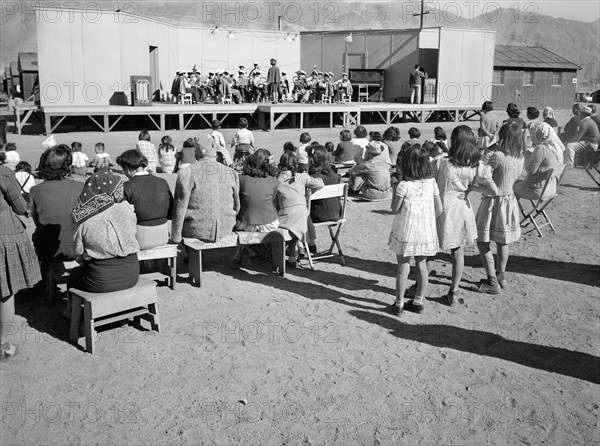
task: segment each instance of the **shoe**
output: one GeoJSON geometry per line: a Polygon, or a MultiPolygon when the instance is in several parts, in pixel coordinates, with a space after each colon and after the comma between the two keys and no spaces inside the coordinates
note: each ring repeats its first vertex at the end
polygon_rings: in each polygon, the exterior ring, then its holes
{"type": "Polygon", "coordinates": [[[497,278],[493,277],[495,278],[490,278],[482,280],[481,284],[478,290],[478,292],[482,293],[493,294],[495,295],[500,293],[501,289],[501,288],[499,284],[497,278]]]}
{"type": "Polygon", "coordinates": [[[0,358],[4,360],[8,359],[15,356],[17,352],[17,346],[9,343],[8,341],[7,343],[1,345],[1,354],[0,358]]]}
{"type": "Polygon", "coordinates": [[[298,268],[297,267],[297,259],[291,258],[288,261],[288,266],[292,269],[298,268]]]}
{"type": "Polygon", "coordinates": [[[394,315],[399,316],[402,314],[403,310],[403,304],[397,301],[385,308],[390,313],[394,315]]]}
{"type": "Polygon", "coordinates": [[[497,276],[498,283],[503,290],[507,290],[508,288],[507,282],[505,278],[504,273],[500,272],[497,272],[496,276],[497,276]]]}
{"type": "Polygon", "coordinates": [[[299,246],[297,251],[297,257],[298,259],[302,259],[307,258],[307,255],[305,250],[303,246],[299,246]]]}
{"type": "Polygon", "coordinates": [[[462,292],[459,288],[455,291],[451,289],[450,289],[446,297],[447,304],[451,307],[455,306],[455,305],[459,300],[459,299],[462,294],[462,292]]]}
{"type": "Polygon", "coordinates": [[[317,254],[318,250],[317,252],[317,246],[315,245],[309,245],[309,250],[311,254],[312,255],[313,255],[317,254]]]}
{"type": "Polygon", "coordinates": [[[424,312],[424,308],[423,304],[418,304],[414,302],[416,301],[409,301],[404,307],[405,310],[416,313],[421,314],[424,312]]]}

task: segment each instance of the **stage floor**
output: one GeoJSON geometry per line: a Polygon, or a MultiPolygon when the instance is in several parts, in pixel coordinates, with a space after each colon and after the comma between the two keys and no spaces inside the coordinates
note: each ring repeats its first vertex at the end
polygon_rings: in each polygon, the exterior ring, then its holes
{"type": "MultiPolygon", "coordinates": [[[[409,122],[422,123],[433,120],[458,122],[468,120],[480,114],[480,106],[471,104],[414,104],[379,102],[362,102],[305,104],[282,102],[284,103],[200,104],[186,105],[171,103],[154,103],[148,106],[89,105],[81,106],[41,106],[38,111],[43,115],[46,133],[53,133],[67,117],[87,117],[104,132],[110,132],[126,116],[147,116],[156,130],[165,131],[167,117],[177,116],[180,131],[191,128],[194,117],[198,116],[202,125],[210,126],[212,119],[224,120],[228,115],[246,115],[256,122],[259,129],[274,130],[285,122],[293,128],[311,127],[318,119],[323,123],[323,115],[327,115],[330,129],[339,124],[345,127],[359,125],[367,115],[373,121],[389,125],[400,122],[409,122]]],[[[19,133],[32,114],[31,109],[15,109],[19,133]]]]}

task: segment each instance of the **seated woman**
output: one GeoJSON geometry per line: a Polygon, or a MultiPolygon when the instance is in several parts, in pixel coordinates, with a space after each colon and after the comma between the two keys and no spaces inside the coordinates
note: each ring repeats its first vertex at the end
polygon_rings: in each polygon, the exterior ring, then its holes
{"type": "MultiPolygon", "coordinates": [[[[279,226],[279,220],[275,206],[276,200],[276,194],[279,183],[277,177],[277,168],[271,164],[271,153],[264,149],[258,149],[246,159],[242,173],[239,178],[240,188],[240,207],[235,227],[236,231],[269,232],[276,230],[279,226]]],[[[234,258],[233,267],[238,269],[241,265],[242,249],[239,247],[234,258]]],[[[274,255],[273,267],[277,266],[274,255]]]]}
{"type": "Polygon", "coordinates": [[[173,197],[167,181],[155,175],[151,175],[146,169],[148,165],[147,158],[138,150],[127,150],[116,159],[117,164],[121,167],[129,180],[123,185],[124,197],[134,208],[137,220],[137,239],[140,249],[148,249],[167,244],[169,239],[169,227],[167,221],[171,216],[173,197]]]}
{"type": "Polygon", "coordinates": [[[389,166],[386,160],[380,156],[380,148],[368,144],[365,150],[365,160],[356,165],[348,172],[350,176],[349,185],[351,191],[358,192],[366,199],[370,200],[385,199],[391,197],[391,188],[389,166]]]}
{"type": "Polygon", "coordinates": [[[113,292],[130,288],[136,285],[139,277],[139,264],[137,254],[139,247],[136,237],[136,217],[133,206],[124,200],[122,179],[104,167],[87,180],[76,204],[71,213],[75,231],[73,236],[76,253],[81,256],[81,266],[72,271],[67,287],[95,293],[113,292]]]}
{"type": "Polygon", "coordinates": [[[36,227],[32,237],[34,246],[42,267],[42,275],[46,274],[54,258],[72,259],[76,257],[73,235],[74,229],[70,216],[71,210],[75,204],[83,188],[84,183],[68,177],[71,169],[71,153],[69,147],[65,145],[59,145],[45,151],[40,160],[40,165],[38,169],[38,177],[45,181],[30,188],[30,213],[36,227]]]}
{"type": "Polygon", "coordinates": [[[303,241],[308,230],[307,222],[309,215],[306,203],[306,188],[317,190],[324,187],[323,179],[319,178],[313,178],[305,172],[298,173],[299,167],[296,155],[290,152],[285,152],[280,159],[279,167],[281,172],[279,178],[280,183],[277,190],[277,199],[278,215],[281,228],[288,229],[292,236],[289,253],[289,262],[291,267],[295,267],[297,262],[296,249],[297,243],[303,241]]]}
{"type": "MultiPolygon", "coordinates": [[[[526,178],[517,180],[513,186],[513,191],[518,197],[536,201],[541,197],[541,193],[548,176],[548,171],[557,167],[563,163],[563,156],[564,146],[555,132],[550,125],[544,122],[533,122],[530,127],[530,135],[533,146],[533,152],[525,151],[525,164],[524,169],[526,173],[526,178]]],[[[558,177],[555,177],[548,185],[544,193],[544,197],[554,195],[557,191],[558,177]]]]}
{"type": "Polygon", "coordinates": [[[171,240],[175,243],[179,243],[183,237],[194,238],[210,243],[214,242],[232,233],[236,220],[236,216],[240,206],[239,201],[239,182],[238,177],[234,170],[216,161],[216,152],[212,147],[212,142],[207,135],[202,135],[195,144],[199,147],[195,156],[199,160],[179,171],[175,188],[172,219],[171,240]]]}
{"type": "MultiPolygon", "coordinates": [[[[310,251],[314,254],[317,250],[315,242],[317,237],[313,223],[336,221],[341,217],[341,213],[342,207],[339,198],[326,198],[328,199],[318,200],[311,203],[310,215],[308,221],[308,243],[310,251]]],[[[321,179],[325,186],[339,184],[341,183],[341,176],[332,170],[328,160],[328,155],[326,149],[322,146],[318,146],[314,148],[311,156],[309,173],[312,178],[321,179]]]]}

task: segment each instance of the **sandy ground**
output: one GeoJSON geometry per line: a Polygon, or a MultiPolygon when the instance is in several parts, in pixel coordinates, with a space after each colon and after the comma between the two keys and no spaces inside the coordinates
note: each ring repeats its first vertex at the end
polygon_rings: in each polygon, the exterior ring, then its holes
{"type": "MultiPolygon", "coordinates": [[[[94,355],[86,354],[69,342],[68,320],[61,316],[64,303],[49,308],[39,296],[17,296],[17,315],[11,338],[20,348],[18,356],[1,364],[1,444],[26,444],[367,445],[423,444],[599,444],[599,394],[600,374],[599,329],[600,244],[599,191],[581,168],[568,171],[561,191],[548,212],[558,232],[544,228],[544,238],[529,233],[511,247],[508,275],[510,289],[495,297],[472,291],[484,274],[474,248],[468,249],[463,284],[466,302],[451,309],[439,298],[448,290],[451,270],[447,253],[440,254],[428,292],[425,313],[392,317],[383,310],[393,299],[396,266],[394,255],[385,248],[392,220],[388,203],[349,202],[348,221],[341,237],[347,264],[344,268],[336,257],[288,273],[285,279],[271,275],[269,265],[258,260],[242,271],[230,270],[231,250],[213,251],[206,255],[202,289],[190,285],[183,253],[179,257],[178,289],[175,293],[161,283],[158,287],[161,334],[121,326],[100,332],[94,355]]],[[[94,142],[104,140],[113,156],[134,145],[136,132],[59,134],[59,141],[81,140],[88,154],[94,142]]],[[[299,131],[283,130],[270,133],[257,132],[258,145],[280,150],[283,141],[298,139],[299,131]]],[[[42,136],[11,137],[24,159],[37,162],[42,136]]],[[[311,131],[319,141],[336,140],[340,129],[311,131]]],[[[198,132],[169,132],[177,143],[198,132]]],[[[327,247],[327,232],[319,232],[319,247],[327,247]]],[[[420,126],[430,138],[434,125],[420,126]]],[[[403,139],[410,125],[401,125],[403,139]]],[[[234,130],[225,129],[229,141],[234,130]]],[[[153,141],[161,136],[152,131],[153,141]]]]}

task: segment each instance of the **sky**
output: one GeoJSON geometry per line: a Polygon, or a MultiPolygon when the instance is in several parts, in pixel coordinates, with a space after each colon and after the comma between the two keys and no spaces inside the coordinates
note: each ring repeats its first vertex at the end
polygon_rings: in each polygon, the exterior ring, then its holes
{"type": "Polygon", "coordinates": [[[587,22],[592,22],[600,18],[600,1],[596,0],[538,0],[532,1],[524,0],[473,0],[467,1],[445,0],[425,0],[429,7],[436,4],[440,8],[448,8],[448,11],[457,12],[464,17],[468,17],[470,13],[475,16],[482,14],[487,7],[490,15],[493,13],[493,8],[499,6],[506,8],[518,9],[522,11],[526,14],[539,14],[546,15],[558,18],[562,18],[587,22]]]}

